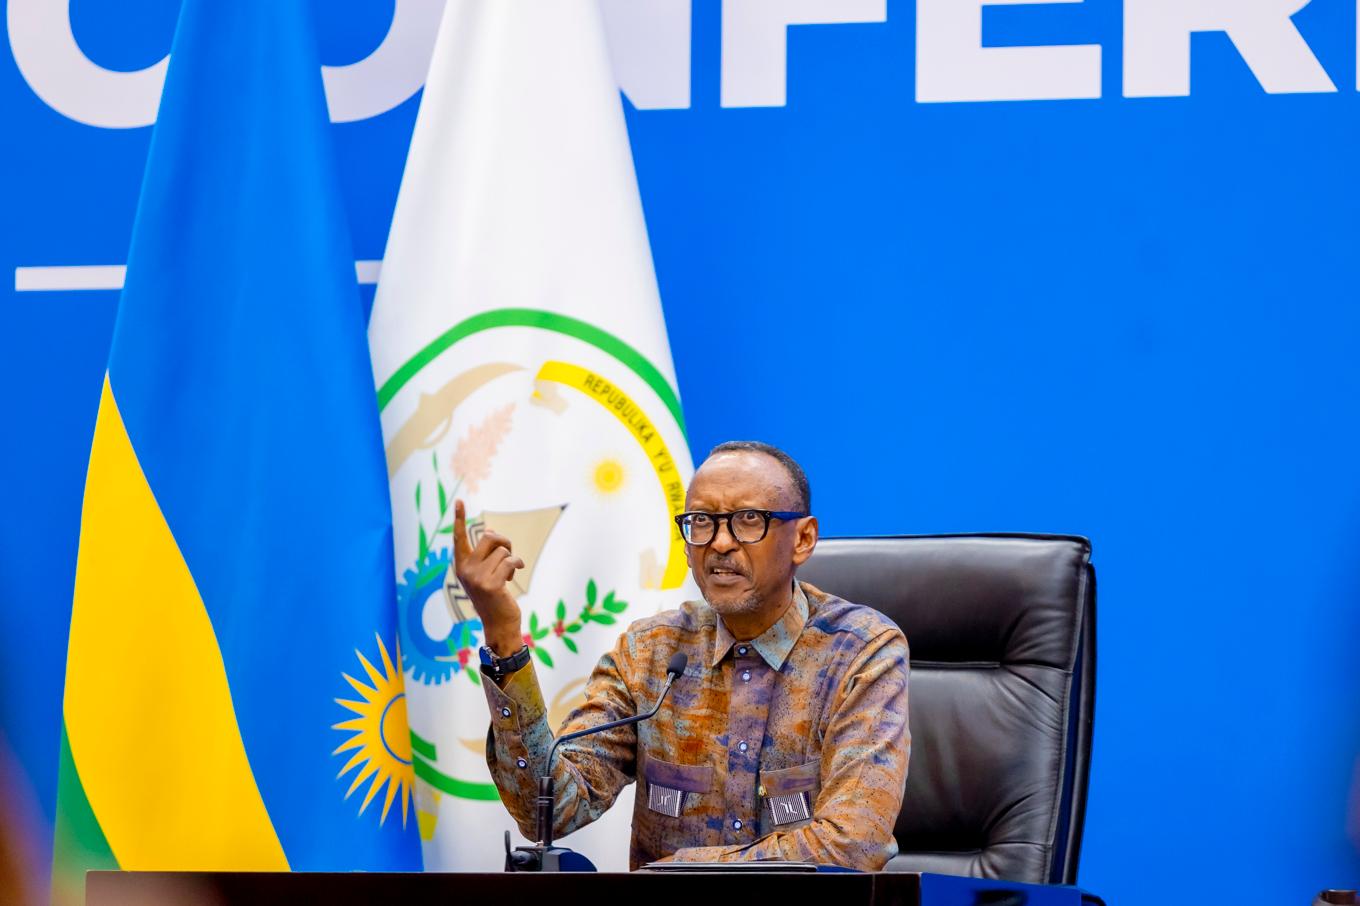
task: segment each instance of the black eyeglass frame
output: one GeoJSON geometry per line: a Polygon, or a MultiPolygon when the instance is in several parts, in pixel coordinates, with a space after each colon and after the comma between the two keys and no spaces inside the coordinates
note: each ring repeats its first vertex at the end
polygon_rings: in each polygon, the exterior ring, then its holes
{"type": "Polygon", "coordinates": [[[682,513],[673,517],[682,537],[687,544],[696,547],[706,547],[716,538],[721,521],[726,520],[729,535],[740,544],[755,544],[764,540],[767,535],[772,518],[788,521],[809,516],[808,512],[790,511],[774,511],[755,508],[743,508],[736,511],[717,513],[702,511],[691,511],[682,513]],[[763,518],[763,526],[760,536],[754,540],[744,541],[737,536],[732,523],[732,517],[738,514],[747,512],[760,514],[763,518]],[[712,536],[706,542],[697,543],[690,540],[684,522],[686,518],[700,515],[707,516],[714,520],[712,536]]]}

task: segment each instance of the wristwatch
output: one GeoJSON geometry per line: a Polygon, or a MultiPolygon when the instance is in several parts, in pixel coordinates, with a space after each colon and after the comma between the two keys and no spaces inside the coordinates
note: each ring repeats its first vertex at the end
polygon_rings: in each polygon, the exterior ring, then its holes
{"type": "Polygon", "coordinates": [[[482,672],[498,683],[505,677],[523,668],[530,661],[530,650],[526,644],[513,654],[507,657],[498,657],[489,646],[483,645],[480,649],[480,658],[482,665],[482,672]]]}

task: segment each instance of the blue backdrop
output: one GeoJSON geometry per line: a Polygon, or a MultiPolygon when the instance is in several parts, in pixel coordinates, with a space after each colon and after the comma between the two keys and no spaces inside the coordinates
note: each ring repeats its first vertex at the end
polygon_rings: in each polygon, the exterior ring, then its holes
{"type": "MultiPolygon", "coordinates": [[[[981,46],[1099,45],[1098,55],[1046,63],[1050,100],[1000,100],[1009,91],[1042,93],[1042,75],[969,80],[970,56],[917,53],[958,39],[939,0],[726,0],[643,0],[610,18],[615,38],[646,51],[620,61],[633,148],[694,452],[729,437],[757,437],[785,446],[806,464],[826,534],[1009,530],[1088,534],[1100,575],[1100,670],[1093,774],[1081,882],[1117,903],[1189,902],[1197,879],[1238,882],[1241,903],[1305,902],[1321,886],[1360,883],[1360,852],[1345,831],[1360,745],[1360,469],[1360,330],[1355,5],[1337,0],[1298,1],[1253,0],[1265,30],[1205,31],[1174,41],[1176,9],[1230,17],[1222,0],[1106,0],[982,9],[981,46]],[[882,20],[770,29],[769,17],[797,6],[809,20],[882,20]],[[765,361],[758,379],[735,379],[727,364],[736,354],[765,361]],[[1180,45],[1189,47],[1189,94],[1177,89],[1180,45]],[[788,61],[765,54],[772,34],[788,61]]],[[[0,339],[0,513],[0,721],[47,822],[54,807],[61,692],[83,481],[117,292],[18,290],[26,267],[124,263],[151,129],[81,122],[76,89],[15,59],[56,59],[46,0],[8,0],[10,55],[0,55],[0,230],[0,339]]],[[[385,111],[334,124],[357,258],[380,259],[419,97],[391,88],[385,111]]],[[[82,54],[106,71],[137,72],[168,52],[176,0],[72,0],[69,31],[82,54]]],[[[369,58],[398,20],[438,0],[335,1],[325,5],[322,60],[339,67],[369,58]]]]}

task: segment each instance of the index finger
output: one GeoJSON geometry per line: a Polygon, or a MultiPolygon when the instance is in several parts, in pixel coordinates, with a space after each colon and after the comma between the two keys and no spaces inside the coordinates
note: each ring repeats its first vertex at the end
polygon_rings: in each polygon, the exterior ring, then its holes
{"type": "Polygon", "coordinates": [[[466,527],[465,505],[461,499],[456,499],[454,505],[453,542],[456,561],[464,561],[471,555],[472,551],[466,527]]]}

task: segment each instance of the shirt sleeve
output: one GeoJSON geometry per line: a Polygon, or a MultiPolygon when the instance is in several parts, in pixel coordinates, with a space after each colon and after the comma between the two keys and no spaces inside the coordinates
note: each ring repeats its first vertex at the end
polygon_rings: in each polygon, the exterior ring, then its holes
{"type": "MultiPolygon", "coordinates": [[[[526,838],[537,839],[536,806],[539,779],[547,772],[548,758],[554,739],[533,662],[507,677],[500,688],[488,677],[482,682],[492,718],[486,748],[487,766],[507,808],[526,838]]],[[[552,767],[556,796],[554,836],[562,836],[599,818],[612,804],[620,791],[635,778],[636,729],[632,724],[559,745],[552,767]]],[[[623,637],[613,651],[602,656],[586,685],[586,702],[569,716],[559,731],[561,735],[635,715],[635,703],[618,666],[623,637]]]]}
{"type": "Polygon", "coordinates": [[[816,862],[869,871],[880,870],[897,851],[893,830],[901,805],[910,752],[908,717],[909,652],[905,637],[895,628],[877,635],[847,671],[828,722],[821,762],[821,786],[814,804],[811,822],[788,831],[774,831],[747,845],[681,848],[671,856],[672,860],[706,862],[773,860],[816,862]]]}

